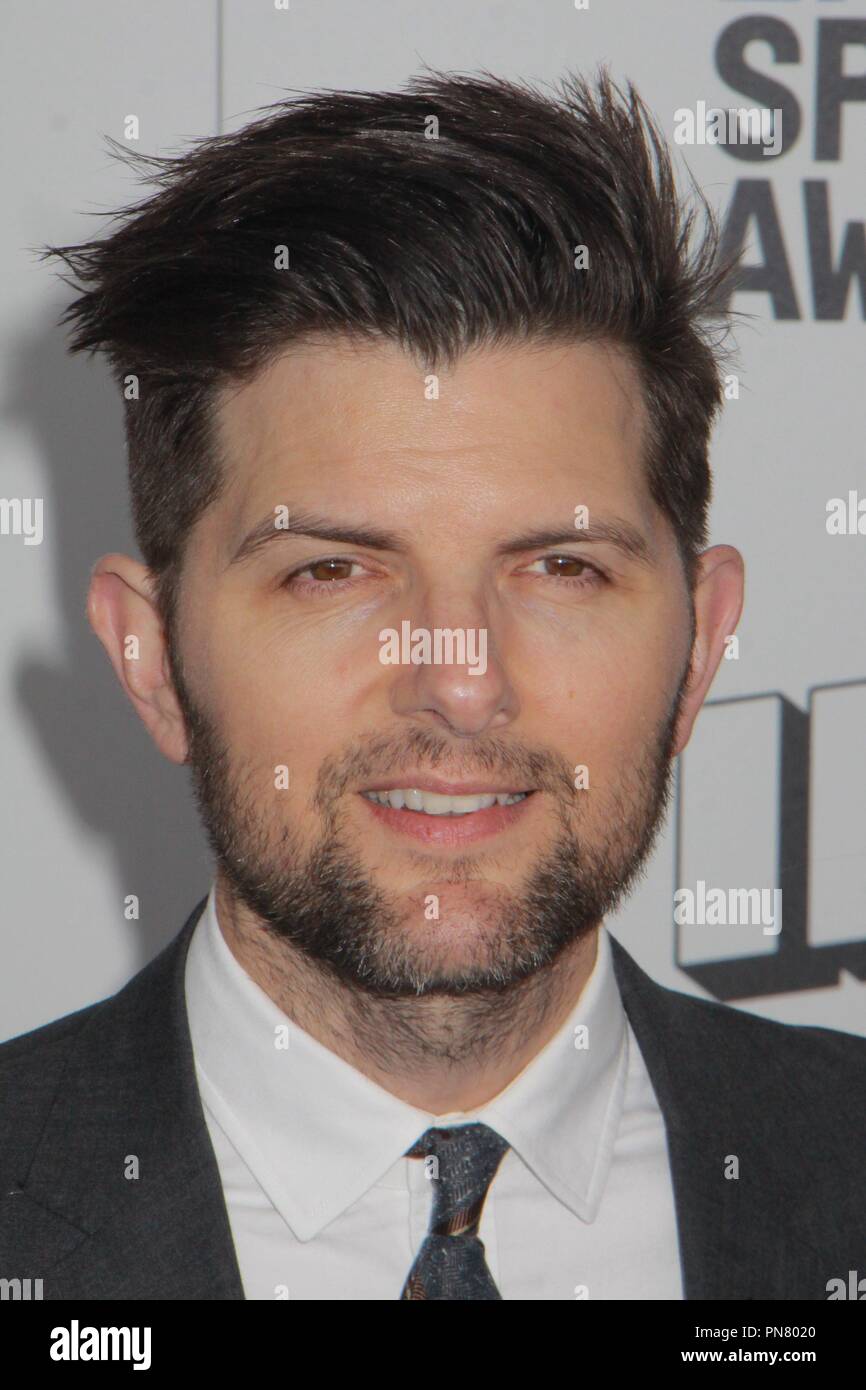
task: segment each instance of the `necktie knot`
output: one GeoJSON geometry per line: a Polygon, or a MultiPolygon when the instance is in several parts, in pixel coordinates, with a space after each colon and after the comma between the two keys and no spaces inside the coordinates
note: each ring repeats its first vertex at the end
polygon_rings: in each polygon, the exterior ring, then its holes
{"type": "Polygon", "coordinates": [[[449,1128],[429,1128],[408,1151],[408,1156],[426,1159],[433,1190],[433,1203],[429,1236],[452,1238],[476,1234],[488,1190],[509,1145],[495,1130],[480,1122],[449,1128]]]}

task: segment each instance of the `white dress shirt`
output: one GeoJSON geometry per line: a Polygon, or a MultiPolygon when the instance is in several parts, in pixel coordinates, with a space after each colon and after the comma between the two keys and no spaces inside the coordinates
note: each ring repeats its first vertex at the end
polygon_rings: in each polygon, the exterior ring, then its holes
{"type": "Polygon", "coordinates": [[[218,928],[213,888],[190,944],[184,984],[197,1078],[219,1172],[246,1299],[337,1300],[397,1300],[428,1227],[433,1192],[423,1163],[403,1155],[429,1126],[483,1121],[510,1144],[490,1187],[479,1229],[492,1275],[504,1300],[679,1299],[683,1297],[674,1203],[663,1118],[620,998],[606,927],[599,931],[596,964],[574,1009],[555,1035],[507,1087],[476,1111],[436,1116],[406,1103],[374,1082],[289,1020],[237,962],[218,928]],[[584,1026],[590,1046],[576,1046],[584,1026]]]}

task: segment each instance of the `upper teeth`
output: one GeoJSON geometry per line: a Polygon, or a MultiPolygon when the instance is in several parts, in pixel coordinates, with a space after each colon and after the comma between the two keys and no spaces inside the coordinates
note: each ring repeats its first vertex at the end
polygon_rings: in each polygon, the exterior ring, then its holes
{"type": "Polygon", "coordinates": [[[452,796],[408,788],[404,789],[366,791],[362,793],[366,798],[395,809],[407,809],[433,815],[462,815],[488,808],[497,803],[503,805],[513,804],[525,798],[527,792],[452,796]]]}

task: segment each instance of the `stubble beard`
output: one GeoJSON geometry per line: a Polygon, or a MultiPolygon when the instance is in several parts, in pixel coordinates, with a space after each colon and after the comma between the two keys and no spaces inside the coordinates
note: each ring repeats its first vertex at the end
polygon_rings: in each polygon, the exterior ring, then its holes
{"type": "Polygon", "coordinates": [[[446,910],[439,920],[426,921],[424,885],[413,895],[411,927],[395,896],[377,884],[352,846],[346,822],[346,789],[376,783],[363,777],[368,768],[407,765],[455,768],[455,752],[449,741],[430,731],[415,730],[397,740],[373,739],[322,765],[309,814],[320,820],[323,830],[309,850],[295,827],[267,816],[268,794],[280,801],[271,779],[235,768],[228,744],[205,711],[191,699],[181,672],[175,671],[178,694],[186,718],[194,795],[225,886],[262,929],[251,951],[267,962],[272,996],[294,1017],[335,998],[352,1041],[384,1066],[461,1063],[505,1045],[510,1033],[538,1028],[559,1001],[556,968],[616,907],[643,871],[670,803],[673,775],[672,748],[687,675],[683,675],[666,718],[659,724],[639,766],[622,769],[616,787],[601,794],[605,811],[590,818],[592,789],[574,790],[570,772],[548,753],[527,755],[500,741],[490,741],[463,759],[469,766],[515,777],[512,785],[537,786],[549,793],[559,825],[554,840],[517,889],[488,884],[471,854],[428,869],[429,874],[460,887],[479,884],[473,931],[462,931],[456,960],[446,910]]]}

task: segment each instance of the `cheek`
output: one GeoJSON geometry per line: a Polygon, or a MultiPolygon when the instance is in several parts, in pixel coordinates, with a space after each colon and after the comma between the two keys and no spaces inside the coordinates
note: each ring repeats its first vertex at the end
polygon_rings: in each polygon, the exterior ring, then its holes
{"type": "Polygon", "coordinates": [[[283,764],[290,770],[290,786],[299,791],[312,783],[322,763],[349,736],[357,682],[357,667],[348,656],[337,660],[332,652],[313,655],[284,640],[270,638],[261,644],[244,638],[233,654],[231,671],[222,683],[229,709],[227,726],[238,756],[265,770],[283,764]]]}
{"type": "Polygon", "coordinates": [[[558,747],[570,761],[588,761],[590,753],[599,764],[610,763],[638,754],[652,739],[673,695],[676,675],[672,656],[665,641],[648,646],[645,635],[641,644],[609,646],[594,644],[591,653],[585,644],[569,668],[561,661],[532,685],[523,704],[526,715],[537,727],[540,737],[558,747]]]}

